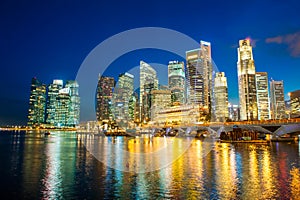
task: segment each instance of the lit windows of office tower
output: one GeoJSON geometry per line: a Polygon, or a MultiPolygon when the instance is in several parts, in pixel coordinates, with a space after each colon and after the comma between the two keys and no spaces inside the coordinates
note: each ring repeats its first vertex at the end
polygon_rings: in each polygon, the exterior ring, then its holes
{"type": "Polygon", "coordinates": [[[186,58],[187,68],[186,72],[187,76],[186,75],[187,81],[187,97],[188,95],[187,101],[188,103],[197,105],[204,106],[204,89],[203,68],[201,68],[200,49],[195,49],[186,52],[186,58]]]}
{"type": "Polygon", "coordinates": [[[68,123],[70,111],[71,101],[70,88],[62,88],[64,89],[60,89],[58,95],[56,99],[55,120],[55,126],[58,127],[68,127],[68,123]]]}
{"type": "Polygon", "coordinates": [[[170,107],[172,100],[171,102],[171,98],[172,94],[170,90],[152,90],[151,93],[151,120],[154,121],[158,114],[158,112],[162,111],[162,110],[167,108],[170,107]]]}
{"type": "Polygon", "coordinates": [[[270,119],[270,108],[269,95],[268,80],[268,76],[267,72],[256,72],[256,80],[257,98],[258,116],[258,120],[266,120],[270,119]]]}
{"type": "Polygon", "coordinates": [[[152,104],[152,91],[157,89],[154,83],[147,83],[149,84],[145,84],[143,88],[144,93],[142,97],[141,117],[141,122],[146,123],[150,121],[151,120],[152,104]]]}
{"type": "Polygon", "coordinates": [[[221,122],[225,122],[228,118],[229,117],[228,110],[228,94],[227,79],[224,72],[218,72],[220,73],[216,73],[214,89],[215,101],[215,115],[216,121],[221,122]]]}
{"type": "Polygon", "coordinates": [[[157,72],[148,64],[143,61],[140,61],[140,99],[139,97],[140,103],[140,110],[141,108],[140,117],[140,121],[146,121],[150,119],[150,108],[151,106],[150,95],[151,90],[156,89],[158,89],[158,83],[157,72]],[[142,104],[146,103],[147,102],[146,106],[142,104]],[[145,87],[146,85],[147,89],[146,91],[145,87]]]}
{"type": "Polygon", "coordinates": [[[128,73],[124,73],[119,75],[119,77],[118,81],[114,90],[112,101],[113,109],[113,115],[114,119],[118,124],[122,123],[122,127],[124,124],[126,127],[131,120],[131,117],[129,111],[129,102],[132,95],[134,91],[134,77],[132,74],[128,73]]]}
{"type": "Polygon", "coordinates": [[[97,120],[100,122],[106,121],[107,122],[111,120],[112,120],[111,104],[113,92],[115,85],[115,81],[113,77],[109,77],[101,76],[99,75],[97,88],[96,101],[97,101],[96,108],[96,112],[97,120]]]}
{"type": "Polygon", "coordinates": [[[271,108],[271,113],[272,119],[281,119],[286,118],[286,111],[284,97],[284,88],[283,81],[279,81],[271,80],[270,83],[270,90],[271,108]]]}
{"type": "Polygon", "coordinates": [[[203,68],[203,79],[204,99],[204,106],[205,106],[209,109],[209,113],[211,110],[211,103],[213,94],[211,93],[213,92],[212,77],[213,71],[212,66],[211,49],[211,45],[209,42],[201,41],[200,42],[200,54],[201,64],[201,68],[203,68]]]}
{"type": "Polygon", "coordinates": [[[239,98],[240,104],[240,110],[241,120],[258,120],[257,98],[255,74],[255,68],[252,51],[252,47],[249,39],[239,40],[239,48],[237,49],[238,53],[238,60],[237,64],[238,74],[239,98]]]}
{"type": "Polygon", "coordinates": [[[299,119],[300,115],[300,90],[297,90],[289,93],[290,109],[290,114],[289,112],[290,118],[294,118],[298,117],[299,119]]]}
{"type": "Polygon", "coordinates": [[[184,62],[172,61],[170,61],[168,65],[168,82],[169,88],[172,94],[172,103],[179,102],[177,103],[184,104],[185,102],[185,77],[184,62]]]}
{"type": "Polygon", "coordinates": [[[28,119],[28,126],[35,127],[41,125],[45,122],[45,117],[46,97],[46,85],[42,83],[36,78],[34,76],[31,81],[31,89],[29,102],[28,119]]]}
{"type": "Polygon", "coordinates": [[[51,125],[54,126],[58,123],[55,122],[55,116],[57,99],[59,92],[63,87],[63,80],[53,80],[53,83],[48,86],[47,104],[46,109],[46,123],[51,125]]]}
{"type": "Polygon", "coordinates": [[[77,82],[73,80],[68,80],[66,83],[65,88],[69,88],[70,90],[70,105],[68,123],[67,121],[68,126],[75,126],[79,124],[80,112],[80,103],[79,90],[79,86],[77,82]]]}

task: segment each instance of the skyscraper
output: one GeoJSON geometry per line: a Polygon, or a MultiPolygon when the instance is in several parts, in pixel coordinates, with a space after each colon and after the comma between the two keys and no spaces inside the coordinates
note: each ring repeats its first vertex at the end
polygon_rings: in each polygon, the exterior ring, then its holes
{"type": "Polygon", "coordinates": [[[134,77],[132,74],[128,73],[124,73],[119,75],[119,79],[116,86],[114,90],[112,102],[113,108],[113,112],[114,120],[119,123],[120,122],[127,124],[129,120],[130,121],[131,121],[131,117],[129,113],[129,103],[132,93],[133,95],[134,89],[134,77]]]}
{"type": "Polygon", "coordinates": [[[45,119],[46,96],[46,85],[42,83],[36,78],[34,76],[31,81],[31,90],[29,102],[28,119],[28,126],[32,126],[33,127],[38,126],[44,123],[45,119]]]}
{"type": "Polygon", "coordinates": [[[71,103],[70,88],[62,88],[64,89],[60,89],[58,95],[56,99],[55,114],[55,123],[54,123],[56,127],[67,127],[69,126],[68,122],[69,120],[69,116],[71,107],[71,103]]]}
{"type": "Polygon", "coordinates": [[[212,83],[212,75],[213,71],[212,69],[211,46],[210,42],[200,41],[200,48],[192,50],[186,52],[186,56],[187,70],[186,69],[187,77],[186,75],[187,83],[187,94],[190,99],[188,103],[199,105],[208,108],[210,113],[211,107],[211,101],[213,88],[212,83]]]}
{"type": "Polygon", "coordinates": [[[154,119],[158,113],[160,111],[166,108],[170,107],[171,103],[171,94],[172,94],[170,90],[152,90],[151,93],[152,98],[151,99],[151,106],[152,104],[151,113],[151,120],[155,120],[154,119]]]}
{"type": "Polygon", "coordinates": [[[200,54],[201,64],[201,68],[203,68],[203,79],[204,99],[204,106],[206,106],[209,110],[209,112],[211,112],[211,108],[212,92],[213,92],[212,87],[212,75],[213,71],[212,66],[211,49],[211,45],[209,42],[201,41],[200,42],[200,54]]]}
{"type": "Polygon", "coordinates": [[[270,83],[270,90],[271,108],[271,113],[272,119],[282,119],[286,117],[285,109],[284,92],[284,88],[283,81],[279,81],[271,80],[270,83]]]}
{"type": "Polygon", "coordinates": [[[142,102],[141,111],[140,116],[141,114],[141,122],[145,123],[151,120],[151,112],[153,111],[152,108],[152,91],[157,89],[154,84],[155,83],[149,83],[144,85],[144,93],[142,97],[142,102]]]}
{"type": "Polygon", "coordinates": [[[205,105],[204,94],[204,83],[203,72],[203,68],[201,68],[200,49],[195,49],[186,52],[186,56],[187,70],[186,69],[187,77],[186,75],[187,81],[187,89],[188,103],[203,106],[205,105]]]}
{"type": "Polygon", "coordinates": [[[268,77],[267,72],[256,72],[256,79],[257,97],[258,116],[258,120],[266,120],[270,119],[270,109],[269,96],[268,81],[268,77]]]}
{"type": "Polygon", "coordinates": [[[151,90],[158,89],[158,80],[156,71],[148,64],[143,61],[140,61],[140,110],[141,108],[140,117],[140,121],[149,120],[150,118],[150,109],[151,105],[149,105],[151,101],[150,99],[151,91],[151,90]],[[144,88],[146,87],[147,89],[144,88]]]}
{"type": "Polygon", "coordinates": [[[224,72],[218,72],[220,73],[216,73],[214,89],[215,101],[215,120],[219,122],[225,122],[228,118],[228,96],[227,79],[224,72]]]}
{"type": "Polygon", "coordinates": [[[56,111],[57,99],[59,92],[63,87],[63,80],[53,80],[53,83],[48,86],[47,104],[46,109],[46,123],[52,126],[55,126],[55,115],[56,111]]]}
{"type": "Polygon", "coordinates": [[[252,51],[252,47],[249,39],[239,40],[239,48],[237,49],[238,53],[238,60],[237,64],[238,74],[239,98],[241,120],[257,120],[258,118],[257,98],[256,89],[255,68],[252,51]]]}
{"type": "Polygon", "coordinates": [[[297,90],[289,93],[290,101],[290,114],[291,118],[298,117],[300,116],[300,90],[297,90]]]}
{"type": "Polygon", "coordinates": [[[66,83],[65,88],[69,88],[70,90],[70,105],[68,123],[67,121],[68,126],[75,126],[79,124],[80,110],[80,103],[79,90],[79,86],[77,82],[73,80],[68,80],[66,83]]]}
{"type": "Polygon", "coordinates": [[[96,111],[97,120],[101,122],[103,121],[107,121],[112,120],[111,103],[115,82],[114,78],[112,77],[99,76],[98,80],[97,91],[96,102],[97,100],[96,111]]]}
{"type": "Polygon", "coordinates": [[[185,76],[184,63],[182,62],[174,61],[170,61],[168,67],[168,82],[169,88],[172,94],[172,103],[177,102],[184,104],[185,102],[185,76]]]}

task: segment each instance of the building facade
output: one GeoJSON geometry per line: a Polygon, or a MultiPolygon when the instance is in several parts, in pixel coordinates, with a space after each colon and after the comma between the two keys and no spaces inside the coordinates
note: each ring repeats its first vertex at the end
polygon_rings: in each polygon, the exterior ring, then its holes
{"type": "Polygon", "coordinates": [[[204,94],[204,85],[203,68],[201,68],[201,66],[200,49],[195,49],[186,52],[186,64],[187,68],[186,72],[187,86],[187,103],[192,104],[203,106],[205,105],[204,94]]]}
{"type": "Polygon", "coordinates": [[[79,87],[77,81],[73,80],[68,80],[66,83],[65,88],[69,88],[70,92],[70,105],[68,123],[67,121],[68,126],[75,126],[79,124],[80,118],[80,104],[79,87]]]}
{"type": "Polygon", "coordinates": [[[57,103],[57,100],[59,92],[63,87],[63,80],[53,80],[52,84],[49,85],[48,88],[47,102],[46,115],[46,123],[52,126],[55,126],[55,115],[57,103]]]}
{"type": "Polygon", "coordinates": [[[161,110],[164,109],[165,109],[171,106],[172,98],[171,100],[172,92],[169,90],[154,90],[152,91],[151,92],[151,106],[152,104],[151,111],[151,120],[153,121],[161,110]]]}
{"type": "Polygon", "coordinates": [[[258,118],[257,98],[256,83],[256,75],[254,61],[252,51],[252,47],[249,39],[239,40],[239,48],[237,49],[238,53],[238,60],[237,64],[238,74],[239,99],[241,120],[257,120],[258,118]]]}
{"type": "Polygon", "coordinates": [[[256,80],[257,98],[258,116],[258,120],[269,120],[270,118],[270,108],[269,93],[268,80],[268,76],[267,72],[256,72],[256,80]]]}
{"type": "Polygon", "coordinates": [[[54,126],[59,127],[67,127],[69,126],[68,121],[69,123],[71,104],[71,100],[70,89],[68,88],[62,88],[64,89],[60,89],[58,95],[56,99],[55,114],[55,119],[54,126]]]}
{"type": "Polygon", "coordinates": [[[279,81],[271,80],[270,83],[270,91],[271,109],[271,115],[272,119],[281,119],[286,118],[286,112],[284,96],[284,88],[283,81],[279,81]]]}
{"type": "Polygon", "coordinates": [[[289,100],[290,104],[290,114],[289,112],[290,118],[292,118],[299,117],[300,115],[300,90],[297,90],[289,93],[290,101],[289,100]]]}
{"type": "Polygon", "coordinates": [[[131,117],[129,111],[129,102],[132,95],[134,91],[134,77],[132,74],[128,73],[124,73],[119,75],[119,77],[118,81],[114,90],[112,102],[113,108],[113,118],[118,124],[123,126],[127,126],[128,122],[130,122],[132,118],[131,117]]]}
{"type": "Polygon", "coordinates": [[[204,106],[205,106],[209,109],[210,113],[211,111],[213,92],[213,84],[212,86],[213,80],[213,76],[212,78],[213,72],[212,66],[211,47],[211,43],[203,41],[200,41],[200,55],[201,63],[200,61],[201,67],[202,69],[203,67],[203,79],[204,99],[204,106]]]}
{"type": "Polygon", "coordinates": [[[101,122],[107,122],[110,120],[112,120],[112,100],[113,92],[115,85],[115,81],[113,77],[99,76],[98,81],[96,99],[96,103],[97,101],[96,108],[96,113],[97,121],[101,122]]]}
{"type": "Polygon", "coordinates": [[[46,97],[46,85],[42,83],[36,78],[32,78],[31,82],[30,95],[29,101],[28,118],[28,126],[34,127],[37,126],[44,124],[45,120],[46,97]]]}
{"type": "Polygon", "coordinates": [[[185,102],[185,98],[186,94],[185,89],[185,77],[184,62],[172,61],[170,61],[168,65],[168,82],[169,88],[172,94],[172,103],[178,102],[176,103],[184,104],[185,102]]]}
{"type": "Polygon", "coordinates": [[[214,84],[215,106],[215,121],[220,122],[225,122],[228,118],[228,94],[227,79],[224,72],[218,72],[220,73],[216,73],[215,82],[214,80],[215,86],[214,84]]]}
{"type": "Polygon", "coordinates": [[[151,91],[154,90],[158,89],[158,82],[157,73],[150,65],[143,61],[140,61],[140,93],[139,97],[140,103],[140,120],[138,121],[144,122],[148,122],[151,118],[151,112],[150,114],[151,108],[151,91]]]}

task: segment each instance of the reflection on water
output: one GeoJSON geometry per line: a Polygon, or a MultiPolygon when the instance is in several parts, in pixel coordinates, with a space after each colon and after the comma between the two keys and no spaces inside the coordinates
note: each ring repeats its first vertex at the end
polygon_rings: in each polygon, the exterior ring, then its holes
{"type": "Polygon", "coordinates": [[[199,140],[192,140],[189,148],[182,157],[177,156],[185,142],[183,138],[130,138],[118,137],[88,138],[98,142],[101,138],[101,146],[95,145],[105,158],[105,161],[124,168],[145,167],[151,163],[157,164],[165,162],[166,156],[176,161],[164,168],[153,172],[136,174],[113,169],[95,159],[85,148],[85,138],[75,133],[55,133],[47,137],[40,133],[14,133],[0,132],[0,173],[2,177],[0,181],[1,188],[13,199],[21,198],[32,199],[111,199],[115,198],[126,199],[207,199],[299,199],[300,193],[300,163],[299,144],[276,143],[270,145],[238,144],[233,145],[215,143],[212,150],[204,158],[205,143],[199,140]],[[134,157],[122,154],[124,149],[132,153],[142,153],[164,152],[163,156],[153,157],[139,157],[139,161],[134,157]],[[169,151],[160,151],[166,144],[169,151]]]}

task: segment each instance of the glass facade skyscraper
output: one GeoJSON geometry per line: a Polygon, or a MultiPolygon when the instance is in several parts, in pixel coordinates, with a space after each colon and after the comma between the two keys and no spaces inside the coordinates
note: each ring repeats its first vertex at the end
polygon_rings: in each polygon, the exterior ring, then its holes
{"type": "Polygon", "coordinates": [[[185,102],[185,77],[184,62],[172,61],[170,61],[168,67],[168,82],[169,88],[172,94],[172,103],[179,102],[177,103],[184,104],[185,102]]]}
{"type": "Polygon", "coordinates": [[[298,117],[300,116],[300,90],[297,90],[289,93],[290,101],[290,114],[291,118],[298,117]]]}
{"type": "Polygon", "coordinates": [[[228,118],[228,94],[227,79],[224,72],[218,72],[220,73],[216,73],[214,89],[215,101],[215,120],[218,122],[225,122],[228,118]]]}
{"type": "Polygon", "coordinates": [[[140,116],[140,121],[149,121],[151,116],[150,112],[151,104],[151,91],[157,89],[158,89],[158,83],[157,72],[148,64],[143,61],[140,61],[140,109],[141,109],[140,116]]]}
{"type": "Polygon", "coordinates": [[[204,106],[206,106],[209,110],[210,113],[211,111],[211,102],[213,94],[212,95],[213,90],[212,79],[213,79],[212,75],[213,75],[212,63],[211,52],[211,45],[209,42],[201,41],[200,42],[200,54],[201,64],[201,68],[203,68],[203,79],[204,99],[204,106]]]}
{"type": "Polygon", "coordinates": [[[197,105],[204,106],[204,83],[203,72],[203,68],[201,68],[200,49],[195,49],[186,52],[186,57],[187,71],[186,69],[187,77],[186,75],[187,81],[187,91],[188,103],[197,105]]]}
{"type": "Polygon", "coordinates": [[[31,82],[30,97],[29,101],[28,120],[28,126],[34,127],[37,126],[44,124],[45,120],[46,97],[46,85],[42,83],[36,78],[32,78],[31,82]]]}
{"type": "Polygon", "coordinates": [[[112,106],[112,98],[113,92],[115,85],[115,81],[113,77],[111,77],[99,76],[98,81],[96,99],[96,103],[97,101],[96,108],[96,113],[97,121],[103,122],[101,121],[107,121],[112,120],[112,110],[111,112],[112,106]]]}
{"type": "Polygon", "coordinates": [[[270,90],[271,108],[271,113],[272,119],[281,119],[286,118],[286,111],[284,97],[284,88],[283,81],[279,81],[271,80],[270,83],[270,90]]]}
{"type": "Polygon", "coordinates": [[[258,116],[258,120],[266,120],[270,119],[270,108],[269,95],[268,80],[268,76],[267,72],[256,72],[256,80],[257,98],[258,116]]]}
{"type": "Polygon", "coordinates": [[[211,107],[211,103],[213,87],[212,84],[213,80],[212,76],[213,72],[212,68],[211,47],[210,42],[200,41],[200,48],[192,50],[186,52],[186,62],[187,68],[186,72],[187,86],[187,91],[188,103],[199,105],[207,108],[210,113],[211,107]]]}
{"type": "Polygon", "coordinates": [[[46,91],[46,85],[41,83],[35,78],[33,78],[32,81],[31,89],[30,104],[28,120],[28,125],[33,126],[43,124],[46,126],[57,127],[74,127],[79,124],[80,100],[78,90],[79,87],[76,81],[67,81],[66,87],[63,88],[63,80],[54,80],[53,83],[48,86],[48,94],[46,91]]]}
{"type": "Polygon", "coordinates": [[[63,80],[53,80],[53,83],[48,86],[47,104],[46,109],[46,123],[52,126],[54,126],[56,125],[55,116],[56,108],[57,104],[57,100],[59,92],[63,87],[63,80]]]}
{"type": "Polygon", "coordinates": [[[239,48],[237,49],[238,53],[238,60],[237,64],[238,74],[239,99],[240,107],[240,114],[241,120],[258,120],[257,96],[256,85],[255,68],[252,51],[252,47],[249,39],[239,40],[239,48]]]}
{"type": "Polygon", "coordinates": [[[129,102],[132,95],[134,91],[134,77],[132,74],[128,73],[124,73],[119,75],[119,77],[118,81],[114,90],[112,101],[113,109],[113,115],[114,119],[117,123],[121,123],[126,126],[131,120],[131,117],[129,111],[129,102]]]}
{"type": "Polygon", "coordinates": [[[80,103],[79,90],[79,86],[77,82],[73,80],[68,80],[66,83],[65,88],[69,88],[70,90],[70,107],[69,112],[68,123],[67,121],[68,126],[75,126],[79,124],[80,116],[80,103]]]}

